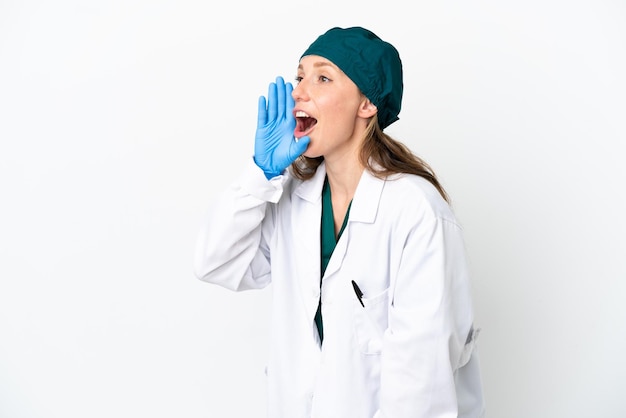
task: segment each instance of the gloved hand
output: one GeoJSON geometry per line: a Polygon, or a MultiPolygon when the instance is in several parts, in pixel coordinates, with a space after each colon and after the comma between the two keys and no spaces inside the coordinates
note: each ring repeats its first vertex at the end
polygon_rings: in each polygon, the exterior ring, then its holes
{"type": "Polygon", "coordinates": [[[296,139],[293,133],[296,126],[296,121],[293,114],[294,102],[292,95],[293,87],[290,83],[285,83],[282,77],[277,77],[276,82],[269,85],[267,103],[264,96],[260,97],[258,103],[258,120],[255,141],[254,161],[263,171],[268,180],[283,173],[285,169],[305,151],[311,139],[307,136],[296,139]]]}

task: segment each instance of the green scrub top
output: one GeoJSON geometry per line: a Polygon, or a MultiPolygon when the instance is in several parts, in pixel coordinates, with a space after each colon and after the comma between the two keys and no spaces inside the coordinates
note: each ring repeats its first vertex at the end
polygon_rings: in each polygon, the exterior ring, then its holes
{"type": "MultiPolygon", "coordinates": [[[[320,285],[331,256],[340,237],[346,226],[352,201],[349,205],[340,230],[336,239],[335,232],[334,221],[330,187],[328,181],[326,177],[322,192],[322,199],[321,234],[321,272],[320,285]]],[[[320,342],[323,342],[323,326],[321,312],[321,297],[315,317],[315,321],[320,337],[320,342]]]]}

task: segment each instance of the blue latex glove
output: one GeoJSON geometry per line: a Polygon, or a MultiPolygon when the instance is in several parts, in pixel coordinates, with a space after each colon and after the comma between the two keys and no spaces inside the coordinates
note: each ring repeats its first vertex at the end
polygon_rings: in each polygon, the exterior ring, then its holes
{"type": "Polygon", "coordinates": [[[294,102],[292,95],[293,87],[290,83],[285,83],[282,77],[277,77],[276,82],[269,85],[267,103],[264,96],[260,97],[258,103],[258,119],[255,140],[255,146],[254,161],[263,171],[268,180],[283,173],[285,169],[305,151],[311,139],[307,136],[296,139],[293,134],[296,124],[296,120],[293,114],[294,102]]]}

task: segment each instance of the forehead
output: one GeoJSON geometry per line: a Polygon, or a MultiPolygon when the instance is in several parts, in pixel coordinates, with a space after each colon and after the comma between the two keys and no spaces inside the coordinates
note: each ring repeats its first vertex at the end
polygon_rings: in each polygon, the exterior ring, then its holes
{"type": "Polygon", "coordinates": [[[338,66],[337,66],[331,61],[323,57],[316,55],[308,55],[303,57],[302,57],[300,61],[298,66],[298,70],[312,69],[319,68],[331,68],[335,70],[340,70],[338,66]]]}

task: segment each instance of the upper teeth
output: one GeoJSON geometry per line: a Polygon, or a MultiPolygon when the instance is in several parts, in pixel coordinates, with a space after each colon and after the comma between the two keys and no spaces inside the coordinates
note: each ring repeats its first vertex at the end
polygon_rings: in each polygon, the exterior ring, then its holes
{"type": "Polygon", "coordinates": [[[298,117],[309,117],[309,115],[302,111],[297,111],[295,116],[298,117]]]}

